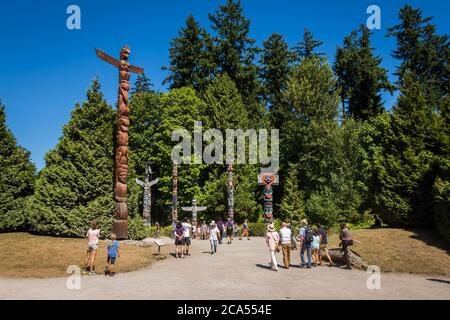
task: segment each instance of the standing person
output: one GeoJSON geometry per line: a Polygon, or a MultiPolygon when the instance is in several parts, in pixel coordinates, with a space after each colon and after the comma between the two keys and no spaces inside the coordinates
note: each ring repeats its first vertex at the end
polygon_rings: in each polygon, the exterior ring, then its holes
{"type": "Polygon", "coordinates": [[[174,233],[176,250],[175,257],[177,258],[179,257],[184,258],[184,237],[185,231],[183,227],[181,222],[176,222],[174,233]]]}
{"type": "Polygon", "coordinates": [[[322,262],[323,256],[326,256],[329,262],[329,267],[333,267],[333,262],[329,254],[328,247],[327,231],[319,224],[318,223],[318,228],[321,239],[320,244],[319,263],[319,265],[322,265],[322,262]]]}
{"type": "Polygon", "coordinates": [[[202,240],[206,240],[207,232],[207,226],[205,221],[203,221],[201,228],[201,238],[202,240]]]}
{"type": "Polygon", "coordinates": [[[238,225],[239,224],[235,223],[234,224],[233,234],[234,238],[238,238],[239,236],[239,232],[238,225]]]}
{"type": "Polygon", "coordinates": [[[275,225],[272,223],[267,226],[266,241],[267,245],[268,245],[271,256],[271,270],[276,271],[278,271],[278,265],[276,259],[276,254],[279,250],[278,246],[279,244],[280,239],[279,235],[276,231],[275,229],[275,225]]]}
{"type": "Polygon", "coordinates": [[[250,241],[249,235],[248,222],[249,221],[245,220],[242,226],[243,232],[240,238],[241,241],[245,235],[246,236],[248,241],[249,239],[250,241]]]}
{"type": "Polygon", "coordinates": [[[226,233],[228,244],[231,244],[233,239],[234,224],[232,220],[229,218],[226,224],[226,233]]]}
{"type": "Polygon", "coordinates": [[[224,233],[224,224],[221,218],[220,218],[217,223],[217,226],[219,230],[220,234],[220,236],[218,240],[220,245],[221,243],[222,245],[222,240],[224,233]]]}
{"type": "Polygon", "coordinates": [[[193,223],[192,226],[192,239],[195,240],[197,235],[196,230],[197,232],[197,229],[195,225],[193,223]]]}
{"type": "Polygon", "coordinates": [[[348,248],[349,246],[353,245],[353,239],[351,234],[346,224],[347,223],[342,223],[341,226],[340,238],[341,242],[340,246],[342,246],[342,250],[344,251],[344,257],[346,264],[346,269],[350,270],[352,269],[351,264],[348,248]]]}
{"type": "Polygon", "coordinates": [[[311,245],[312,256],[314,261],[314,266],[317,266],[319,263],[319,257],[320,239],[320,235],[317,228],[315,228],[313,232],[313,239],[311,245]]]}
{"type": "Polygon", "coordinates": [[[299,240],[301,244],[300,256],[301,260],[301,267],[305,267],[306,266],[310,269],[311,267],[311,259],[312,261],[311,251],[312,233],[308,226],[308,223],[306,219],[303,219],[301,222],[302,227],[300,229],[299,236],[299,240]],[[308,264],[306,265],[305,261],[304,256],[305,251],[307,252],[308,264]]]}
{"type": "Polygon", "coordinates": [[[157,221],[155,225],[156,227],[156,238],[159,238],[160,230],[160,226],[158,222],[157,221]]]}
{"type": "Polygon", "coordinates": [[[98,246],[100,235],[100,230],[98,222],[95,219],[91,224],[91,228],[87,231],[86,238],[88,243],[87,250],[87,254],[84,267],[84,273],[85,275],[88,271],[90,275],[95,274],[95,262],[98,246]]]}
{"type": "Polygon", "coordinates": [[[189,251],[191,243],[191,237],[192,227],[188,218],[186,218],[184,223],[182,225],[184,229],[184,255],[188,256],[189,254],[190,256],[189,251]]]}
{"type": "Polygon", "coordinates": [[[282,227],[280,230],[280,239],[283,256],[283,260],[284,266],[285,269],[289,269],[290,265],[290,261],[291,241],[291,230],[288,226],[286,222],[282,222],[282,227]]]}
{"type": "Polygon", "coordinates": [[[209,236],[211,247],[211,255],[212,255],[217,252],[218,239],[220,235],[220,232],[214,220],[210,223],[209,236]]]}
{"type": "Polygon", "coordinates": [[[115,239],[117,239],[117,237],[113,232],[110,237],[111,240],[108,241],[107,246],[107,264],[106,268],[105,275],[109,275],[108,274],[112,277],[115,275],[114,268],[115,263],[117,258],[119,257],[120,259],[119,246],[119,242],[115,239]]]}

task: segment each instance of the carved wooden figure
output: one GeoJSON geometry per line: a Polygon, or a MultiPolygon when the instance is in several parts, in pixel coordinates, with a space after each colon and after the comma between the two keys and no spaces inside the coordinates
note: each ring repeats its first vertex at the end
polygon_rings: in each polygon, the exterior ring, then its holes
{"type": "Polygon", "coordinates": [[[119,69],[118,111],[117,122],[117,145],[115,163],[114,188],[114,194],[116,205],[114,213],[116,219],[112,231],[116,234],[118,239],[126,239],[128,236],[128,219],[127,192],[128,162],[128,145],[129,141],[128,132],[130,123],[129,120],[129,97],[128,93],[130,89],[130,72],[141,74],[145,71],[142,68],[131,66],[128,61],[130,54],[130,47],[124,46],[120,52],[120,61],[110,56],[97,48],[96,51],[98,57],[119,69]]]}

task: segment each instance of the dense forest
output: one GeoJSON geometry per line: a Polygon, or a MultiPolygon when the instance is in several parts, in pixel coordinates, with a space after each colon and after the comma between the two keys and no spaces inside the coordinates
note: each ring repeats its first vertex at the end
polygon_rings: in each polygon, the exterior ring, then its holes
{"type": "MultiPolygon", "coordinates": [[[[389,28],[387,36],[395,38],[397,45],[391,53],[399,62],[395,71],[382,68],[382,60],[371,43],[372,32],[365,26],[355,26],[355,30],[344,38],[334,57],[327,57],[319,51],[322,44],[307,28],[295,48],[290,48],[281,34],[273,33],[258,48],[250,35],[250,24],[239,1],[229,0],[209,16],[211,34],[190,15],[169,47],[170,64],[166,67],[168,92],[156,92],[148,76],[139,76],[132,91],[131,101],[129,201],[131,238],[142,225],[142,188],[134,183],[135,178],[143,179],[146,163],[150,161],[159,181],[152,193],[152,220],[170,224],[172,173],[171,150],[176,143],[171,141],[172,132],[178,128],[193,129],[195,121],[202,121],[204,129],[275,128],[280,129],[280,186],[274,188],[275,218],[297,221],[305,217],[330,227],[344,221],[356,224],[373,221],[374,217],[391,226],[436,229],[446,240],[450,241],[450,96],[449,36],[438,34],[437,28],[421,10],[407,5],[400,10],[398,24],[389,28]],[[390,111],[385,109],[382,93],[399,91],[398,101],[390,111]],[[397,82],[389,82],[388,72],[395,72],[397,82]]],[[[0,104],[0,135],[3,142],[0,148],[0,231],[31,230],[39,233],[66,236],[82,236],[91,219],[98,218],[104,226],[110,225],[114,206],[113,189],[115,110],[104,100],[99,81],[95,79],[87,93],[87,100],[81,105],[76,105],[57,146],[45,155],[46,165],[38,174],[30,161],[28,152],[18,145],[5,123],[5,107],[0,104]]],[[[189,205],[193,198],[209,209],[200,214],[200,219],[215,219],[226,216],[226,165],[180,165],[178,199],[180,205],[189,205]]],[[[262,219],[262,191],[256,182],[260,166],[235,165],[235,217],[238,222],[248,219],[255,222],[262,219]]]]}

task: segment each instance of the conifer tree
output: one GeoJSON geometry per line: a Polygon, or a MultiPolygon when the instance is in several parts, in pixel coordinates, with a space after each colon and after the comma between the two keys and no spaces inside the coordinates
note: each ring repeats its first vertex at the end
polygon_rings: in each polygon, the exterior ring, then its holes
{"type": "Polygon", "coordinates": [[[170,66],[167,68],[162,68],[169,70],[169,76],[164,80],[164,84],[169,83],[170,89],[179,88],[190,86],[199,92],[203,91],[213,74],[215,66],[212,54],[212,40],[209,34],[198,23],[191,14],[186,21],[186,26],[179,31],[179,35],[171,41],[171,48],[169,49],[170,59],[170,66]]]}
{"type": "Polygon", "coordinates": [[[296,54],[296,61],[300,61],[305,58],[308,59],[314,57],[321,57],[325,55],[324,53],[316,53],[316,48],[317,48],[323,45],[323,41],[315,40],[313,35],[311,31],[305,27],[304,31],[303,40],[299,42],[297,46],[293,48],[296,54]]]}
{"type": "Polygon", "coordinates": [[[290,163],[288,170],[287,176],[283,186],[284,194],[280,206],[280,210],[281,218],[285,220],[296,222],[298,223],[301,219],[305,218],[305,211],[304,194],[302,190],[298,187],[300,183],[296,166],[290,163]]]}
{"type": "Polygon", "coordinates": [[[432,17],[423,18],[423,13],[421,9],[416,9],[409,5],[406,5],[400,10],[399,17],[401,21],[398,25],[389,28],[388,36],[396,38],[398,47],[393,52],[393,56],[401,61],[396,73],[399,78],[399,83],[401,83],[407,74],[411,73],[414,78],[422,84],[426,98],[433,104],[439,104],[441,98],[448,94],[450,90],[449,78],[450,76],[449,62],[450,58],[450,40],[448,35],[438,35],[436,26],[430,22],[432,17]]]}
{"type": "Polygon", "coordinates": [[[381,91],[388,91],[392,93],[394,89],[393,85],[388,81],[387,70],[381,67],[382,58],[375,56],[374,49],[371,45],[370,37],[372,33],[366,26],[361,25],[359,31],[354,31],[344,39],[344,47],[337,50],[336,59],[334,69],[338,77],[338,82],[341,88],[341,102],[345,113],[360,120],[366,120],[384,111],[381,91]]]}
{"type": "Polygon", "coordinates": [[[131,93],[141,95],[145,93],[151,92],[154,90],[152,89],[153,85],[150,79],[145,74],[138,75],[133,89],[131,93]]]}
{"type": "Polygon", "coordinates": [[[5,106],[0,102],[0,169],[0,232],[13,231],[26,227],[26,200],[33,194],[35,173],[35,167],[30,160],[30,153],[22,147],[18,145],[15,138],[6,125],[6,121],[5,106]]]}
{"type": "Polygon", "coordinates": [[[87,93],[87,101],[81,105],[77,104],[71,115],[71,119],[64,127],[62,136],[59,141],[58,145],[45,155],[46,165],[37,178],[35,194],[29,208],[31,230],[41,233],[62,236],[84,236],[92,220],[97,219],[105,232],[111,229],[114,205],[113,191],[114,155],[114,135],[115,113],[103,98],[98,80],[94,80],[87,93]]]}

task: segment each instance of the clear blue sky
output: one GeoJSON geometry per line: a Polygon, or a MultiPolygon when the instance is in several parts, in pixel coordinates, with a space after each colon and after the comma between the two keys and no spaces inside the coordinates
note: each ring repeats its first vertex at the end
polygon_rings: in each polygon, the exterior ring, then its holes
{"type": "MultiPolygon", "coordinates": [[[[108,102],[115,106],[117,91],[117,70],[96,58],[93,48],[97,47],[117,57],[122,44],[129,44],[132,50],[131,62],[144,68],[159,90],[166,91],[161,83],[168,74],[160,68],[168,64],[168,50],[170,40],[177,35],[178,29],[183,26],[187,16],[192,13],[201,24],[209,29],[208,13],[212,12],[226,0],[129,0],[125,1],[87,0],[48,0],[30,1],[17,0],[0,2],[0,38],[1,42],[0,59],[0,98],[6,106],[7,122],[20,144],[31,152],[33,161],[40,170],[45,164],[43,158],[46,152],[55,146],[76,102],[84,102],[86,90],[94,77],[99,77],[108,102]],[[66,28],[66,8],[72,4],[79,5],[82,13],[82,31],[71,31],[66,28]]],[[[397,23],[398,10],[407,3],[422,8],[425,16],[434,16],[434,22],[438,27],[438,32],[450,34],[450,25],[448,21],[450,2],[445,0],[323,0],[319,1],[289,0],[242,0],[245,14],[252,22],[250,35],[257,40],[259,46],[273,31],[283,34],[290,45],[294,46],[302,36],[304,26],[310,28],[317,38],[326,42],[322,48],[333,62],[336,46],[342,43],[343,38],[367,19],[366,8],[372,4],[380,5],[382,12],[382,30],[375,31],[374,42],[378,54],[384,57],[383,66],[394,72],[397,62],[389,56],[395,45],[395,40],[385,37],[387,28],[397,23]]],[[[396,98],[386,97],[386,106],[391,107],[396,98]]]]}

